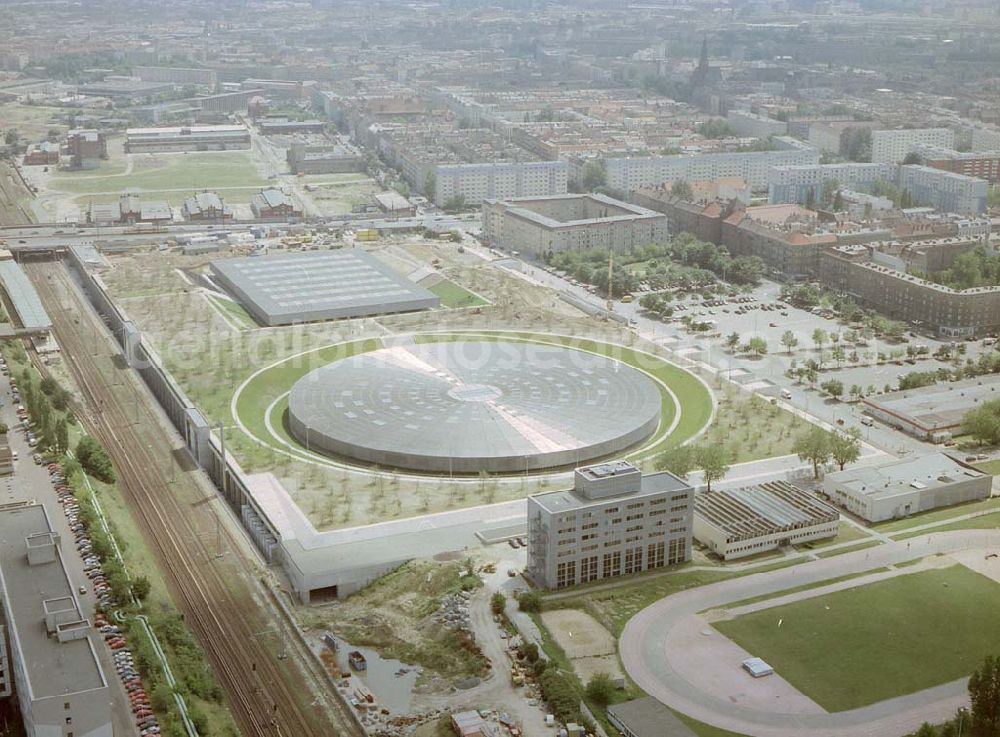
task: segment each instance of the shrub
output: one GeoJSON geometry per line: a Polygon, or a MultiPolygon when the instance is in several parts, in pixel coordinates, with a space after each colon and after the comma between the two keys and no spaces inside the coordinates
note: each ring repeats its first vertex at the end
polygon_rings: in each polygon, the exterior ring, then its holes
{"type": "Polygon", "coordinates": [[[542,607],[542,598],[539,592],[535,591],[529,591],[521,594],[518,598],[518,602],[520,611],[531,613],[537,613],[541,611],[542,607]]]}
{"type": "Polygon", "coordinates": [[[115,474],[113,465],[109,456],[102,446],[91,436],[85,435],[78,443],[76,449],[76,456],[81,466],[87,473],[103,482],[111,484],[115,482],[115,474]]]}
{"type": "Polygon", "coordinates": [[[606,673],[601,672],[594,675],[587,684],[585,691],[587,698],[591,701],[603,707],[608,705],[614,696],[615,686],[610,676],[606,673]]]}
{"type": "Polygon", "coordinates": [[[506,602],[506,598],[502,592],[495,592],[492,596],[490,602],[492,613],[497,616],[503,613],[506,602]]]}

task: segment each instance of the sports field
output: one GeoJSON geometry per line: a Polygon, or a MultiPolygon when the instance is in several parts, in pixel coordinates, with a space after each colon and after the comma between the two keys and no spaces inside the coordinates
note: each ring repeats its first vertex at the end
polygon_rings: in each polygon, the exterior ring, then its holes
{"type": "Polygon", "coordinates": [[[456,283],[448,279],[444,279],[433,286],[429,287],[429,291],[441,298],[441,305],[447,308],[470,307],[488,305],[487,301],[456,283]]]}
{"type": "Polygon", "coordinates": [[[747,614],[735,619],[713,623],[715,628],[755,656],[763,658],[787,681],[830,713],[857,708],[966,677],[979,666],[985,654],[1000,648],[1000,619],[995,615],[1000,605],[1000,584],[959,564],[944,568],[899,575],[890,579],[747,614]]]}

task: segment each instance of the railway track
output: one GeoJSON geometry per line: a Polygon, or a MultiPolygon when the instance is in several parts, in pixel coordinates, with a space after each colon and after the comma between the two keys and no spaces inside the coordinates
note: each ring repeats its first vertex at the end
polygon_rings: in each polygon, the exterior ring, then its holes
{"type": "Polygon", "coordinates": [[[338,696],[324,689],[318,697],[313,694],[324,681],[310,657],[282,659],[261,638],[271,626],[285,642],[296,641],[292,623],[270,611],[266,591],[254,579],[253,567],[242,552],[240,542],[227,533],[229,555],[219,559],[213,549],[217,531],[214,519],[199,503],[206,493],[193,476],[177,467],[170,435],[144,396],[137,375],[118,364],[104,325],[73,282],[63,263],[42,262],[25,265],[53,322],[55,336],[84,400],[79,414],[90,432],[107,448],[118,472],[119,484],[133,516],[154,551],[170,585],[173,597],[209,658],[215,674],[227,694],[233,715],[244,737],[351,737],[365,734],[338,696]],[[314,681],[312,688],[295,663],[304,664],[314,681]]]}

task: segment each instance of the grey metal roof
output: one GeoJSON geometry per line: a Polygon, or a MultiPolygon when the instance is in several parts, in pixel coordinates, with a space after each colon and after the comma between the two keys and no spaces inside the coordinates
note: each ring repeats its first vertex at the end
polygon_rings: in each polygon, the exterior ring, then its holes
{"type": "Polygon", "coordinates": [[[649,436],[658,426],[661,407],[660,389],[643,373],[612,359],[563,347],[488,341],[468,341],[399,345],[341,360],[311,372],[293,386],[289,399],[289,425],[298,439],[309,447],[382,465],[440,472],[516,471],[577,464],[622,451],[649,436]]]}
{"type": "Polygon", "coordinates": [[[25,538],[31,535],[50,533],[52,529],[43,506],[37,504],[0,511],[0,575],[5,613],[13,620],[7,622],[10,634],[16,639],[15,658],[18,651],[25,662],[20,667],[22,679],[17,682],[20,688],[28,687],[32,700],[104,688],[106,682],[89,638],[61,642],[48,635],[44,621],[43,601],[59,599],[62,606],[80,610],[60,554],[52,562],[28,565],[25,538]]]}
{"type": "Polygon", "coordinates": [[[966,413],[988,401],[1000,399],[1000,377],[994,375],[975,378],[957,382],[944,382],[916,389],[898,391],[867,399],[863,402],[875,410],[884,412],[929,432],[960,427],[966,413]]]}
{"type": "Polygon", "coordinates": [[[945,453],[934,453],[895,461],[876,466],[862,466],[826,475],[828,483],[850,490],[857,494],[874,498],[883,498],[912,493],[916,490],[936,489],[986,476],[983,472],[957,461],[945,453]]]}
{"type": "Polygon", "coordinates": [[[594,498],[588,498],[573,489],[539,493],[531,496],[532,500],[551,513],[563,513],[594,506],[601,506],[620,498],[640,499],[646,496],[678,492],[689,492],[692,487],[681,479],[667,471],[642,475],[639,489],[635,491],[626,491],[619,495],[594,498]]]}
{"type": "Polygon", "coordinates": [[[791,529],[798,529],[831,521],[839,518],[839,513],[806,492],[785,481],[775,481],[752,486],[729,490],[715,490],[698,494],[695,498],[695,515],[704,522],[722,530],[731,541],[751,538],[791,529]]]}
{"type": "Polygon", "coordinates": [[[436,295],[411,282],[365,251],[358,249],[337,250],[228,259],[211,262],[211,268],[220,280],[260,322],[271,325],[417,310],[437,307],[441,301],[436,295]]]}
{"type": "Polygon", "coordinates": [[[34,287],[26,275],[17,263],[9,259],[0,261],[0,280],[22,326],[27,329],[50,329],[52,323],[44,308],[34,287]]]}
{"type": "Polygon", "coordinates": [[[670,709],[651,696],[608,706],[607,712],[613,724],[624,726],[635,737],[696,737],[695,733],[688,728],[670,709]]]}

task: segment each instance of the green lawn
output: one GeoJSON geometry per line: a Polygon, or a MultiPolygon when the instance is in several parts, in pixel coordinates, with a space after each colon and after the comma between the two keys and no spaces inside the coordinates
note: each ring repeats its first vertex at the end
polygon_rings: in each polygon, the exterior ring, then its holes
{"type": "Polygon", "coordinates": [[[260,178],[249,151],[231,151],[175,154],[134,155],[134,170],[129,174],[110,174],[106,176],[89,176],[84,172],[54,178],[50,188],[55,190],[83,194],[123,191],[127,189],[136,189],[145,192],[159,192],[176,189],[192,190],[209,189],[224,189],[228,187],[257,187],[265,185],[266,181],[260,178]]]}
{"type": "Polygon", "coordinates": [[[714,623],[715,628],[755,656],[763,658],[786,680],[829,712],[850,710],[968,676],[980,663],[984,654],[1000,647],[1000,619],[994,615],[1000,605],[1000,584],[957,564],[951,567],[910,574],[714,623]]]}
{"type": "Polygon", "coordinates": [[[906,530],[915,526],[944,521],[966,514],[988,510],[995,510],[1000,511],[1000,496],[987,499],[935,510],[901,519],[873,525],[872,528],[882,533],[890,534],[906,530]]]}
{"type": "Polygon", "coordinates": [[[225,298],[206,295],[210,302],[218,309],[225,314],[234,325],[244,329],[252,329],[260,327],[250,314],[241,305],[234,301],[225,298]]]}
{"type": "Polygon", "coordinates": [[[994,460],[973,464],[975,467],[984,472],[993,475],[1000,475],[1000,460],[994,460]]]}
{"type": "Polygon", "coordinates": [[[488,304],[486,300],[450,280],[445,279],[427,289],[431,292],[441,298],[442,305],[447,308],[471,307],[482,306],[488,304]]]}
{"type": "Polygon", "coordinates": [[[831,550],[827,550],[816,553],[817,557],[822,558],[833,557],[842,554],[854,552],[882,544],[879,539],[871,539],[860,543],[831,550]]]}
{"type": "Polygon", "coordinates": [[[797,586],[777,592],[748,598],[726,603],[725,608],[730,610],[756,603],[773,599],[800,592],[827,586],[876,573],[888,572],[889,568],[884,567],[848,574],[833,578],[797,586]]]}
{"type": "Polygon", "coordinates": [[[893,540],[901,540],[939,532],[968,529],[1000,529],[1000,510],[972,518],[944,524],[925,530],[915,531],[894,535],[893,540]]]}

